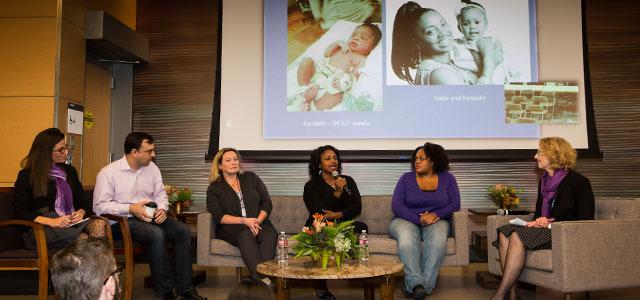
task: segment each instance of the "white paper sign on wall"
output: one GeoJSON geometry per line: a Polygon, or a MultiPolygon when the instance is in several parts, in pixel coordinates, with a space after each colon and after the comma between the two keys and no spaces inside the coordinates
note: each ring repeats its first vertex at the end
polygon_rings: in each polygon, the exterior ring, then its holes
{"type": "Polygon", "coordinates": [[[83,106],[76,104],[70,103],[68,104],[67,123],[67,133],[82,135],[83,129],[83,110],[84,110],[83,106]]]}

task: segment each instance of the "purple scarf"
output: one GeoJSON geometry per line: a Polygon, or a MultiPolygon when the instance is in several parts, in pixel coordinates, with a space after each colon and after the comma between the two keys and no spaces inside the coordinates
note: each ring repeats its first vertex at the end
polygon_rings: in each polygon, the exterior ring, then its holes
{"type": "Polygon", "coordinates": [[[63,169],[59,165],[54,165],[51,169],[49,175],[55,182],[57,192],[54,206],[56,213],[60,216],[68,215],[74,212],[72,191],[70,186],[68,182],[66,181],[67,175],[63,169]]]}
{"type": "Polygon", "coordinates": [[[554,200],[558,186],[566,176],[568,174],[568,170],[562,169],[556,169],[553,176],[550,176],[546,171],[544,174],[541,181],[541,186],[540,190],[543,198],[541,210],[541,216],[549,218],[551,217],[551,211],[552,201],[554,200]]]}

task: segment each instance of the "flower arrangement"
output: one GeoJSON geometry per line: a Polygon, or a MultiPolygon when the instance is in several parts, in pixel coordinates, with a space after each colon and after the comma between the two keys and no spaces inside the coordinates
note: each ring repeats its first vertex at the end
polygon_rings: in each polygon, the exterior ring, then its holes
{"type": "Polygon", "coordinates": [[[322,214],[317,213],[312,216],[314,220],[311,227],[303,227],[302,231],[291,238],[297,241],[293,248],[297,257],[304,256],[310,256],[315,261],[321,260],[323,270],[326,270],[330,256],[335,256],[336,267],[340,268],[343,259],[352,257],[356,254],[357,239],[353,230],[353,220],[339,223],[326,220],[322,214]]]}
{"type": "Polygon", "coordinates": [[[511,209],[509,208],[517,207],[520,201],[520,197],[517,195],[522,191],[517,190],[513,187],[508,185],[502,184],[497,184],[494,186],[492,186],[487,189],[488,193],[488,197],[494,201],[500,208],[511,209]]]}
{"type": "Polygon", "coordinates": [[[167,194],[169,203],[170,205],[174,205],[179,202],[186,208],[188,207],[191,201],[192,192],[189,187],[185,187],[181,189],[173,185],[169,185],[165,184],[164,189],[167,194]]]}

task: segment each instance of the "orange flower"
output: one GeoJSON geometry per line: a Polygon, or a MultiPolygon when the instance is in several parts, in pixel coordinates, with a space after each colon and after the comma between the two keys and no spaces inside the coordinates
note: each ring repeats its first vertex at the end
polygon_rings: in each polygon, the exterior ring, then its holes
{"type": "Polygon", "coordinates": [[[307,234],[312,235],[313,235],[313,231],[311,231],[308,227],[304,226],[306,227],[303,227],[302,231],[307,234]]]}
{"type": "Polygon", "coordinates": [[[311,216],[316,220],[320,220],[324,219],[324,216],[323,215],[319,213],[316,213],[311,216]]]}
{"type": "Polygon", "coordinates": [[[327,226],[334,226],[335,225],[334,222],[328,221],[326,222],[327,226]]]}

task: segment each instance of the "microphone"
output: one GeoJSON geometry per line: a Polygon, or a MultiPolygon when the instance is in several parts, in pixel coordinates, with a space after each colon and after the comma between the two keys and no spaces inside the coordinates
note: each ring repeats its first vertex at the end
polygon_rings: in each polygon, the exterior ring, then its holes
{"type": "MultiPolygon", "coordinates": [[[[332,173],[332,177],[335,179],[337,179],[341,176],[340,175],[337,171],[333,171],[332,173]]],[[[349,188],[345,185],[343,189],[350,197],[352,194],[349,188]]]]}
{"type": "Polygon", "coordinates": [[[496,214],[499,215],[509,215],[510,211],[509,213],[509,210],[505,209],[497,209],[496,214]]]}

